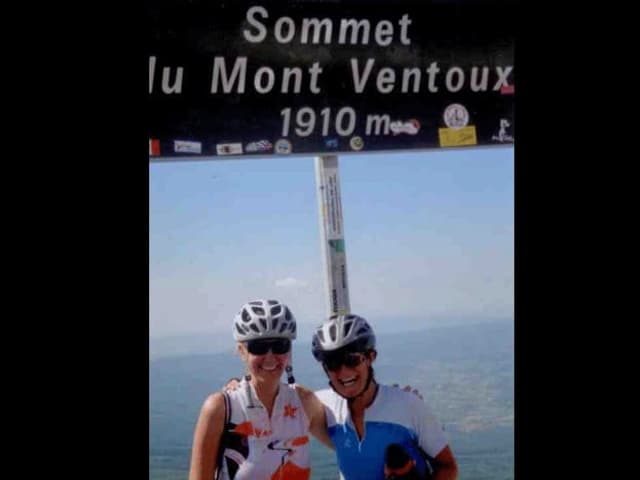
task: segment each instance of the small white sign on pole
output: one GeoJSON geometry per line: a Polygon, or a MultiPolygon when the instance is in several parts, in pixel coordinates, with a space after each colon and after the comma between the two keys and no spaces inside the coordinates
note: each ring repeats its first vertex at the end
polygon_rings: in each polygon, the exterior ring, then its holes
{"type": "Polygon", "coordinates": [[[338,157],[334,155],[315,157],[316,177],[316,182],[318,190],[318,201],[323,265],[325,269],[325,282],[327,311],[329,316],[334,314],[343,315],[350,313],[350,307],[347,276],[346,254],[345,247],[338,167],[338,157]]]}

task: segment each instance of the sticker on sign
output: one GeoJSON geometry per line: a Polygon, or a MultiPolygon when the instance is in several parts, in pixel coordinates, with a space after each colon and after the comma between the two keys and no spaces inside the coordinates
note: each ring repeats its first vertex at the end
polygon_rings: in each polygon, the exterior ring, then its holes
{"type": "Polygon", "coordinates": [[[176,140],[174,142],[174,151],[177,153],[185,153],[202,154],[202,146],[201,142],[176,140]]]}
{"type": "Polygon", "coordinates": [[[241,154],[243,153],[242,144],[240,143],[229,143],[227,144],[216,144],[216,150],[218,155],[226,155],[241,154]]]}

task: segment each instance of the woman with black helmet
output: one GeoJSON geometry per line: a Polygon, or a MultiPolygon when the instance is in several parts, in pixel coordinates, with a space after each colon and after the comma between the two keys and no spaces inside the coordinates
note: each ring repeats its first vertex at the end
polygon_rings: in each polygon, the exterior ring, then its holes
{"type": "Polygon", "coordinates": [[[385,465],[385,458],[389,464],[389,446],[400,447],[413,459],[407,465],[407,472],[418,473],[421,478],[431,478],[439,480],[457,478],[457,464],[441,426],[425,403],[415,395],[399,389],[376,383],[372,365],[377,356],[375,335],[369,323],[362,317],[355,315],[333,316],[316,329],[312,342],[312,354],[320,362],[329,379],[330,388],[315,393],[327,408],[327,422],[329,435],[335,446],[341,479],[350,480],[382,480],[386,477],[401,478],[397,473],[403,470],[385,465]]]}

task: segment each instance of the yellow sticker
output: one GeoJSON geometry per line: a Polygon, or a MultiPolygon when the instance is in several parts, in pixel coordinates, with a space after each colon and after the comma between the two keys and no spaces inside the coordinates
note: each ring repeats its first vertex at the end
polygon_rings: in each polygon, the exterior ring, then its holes
{"type": "Polygon", "coordinates": [[[477,145],[477,140],[475,126],[470,125],[468,126],[456,129],[450,128],[439,128],[439,141],[441,147],[446,147],[470,145],[477,145]]]}

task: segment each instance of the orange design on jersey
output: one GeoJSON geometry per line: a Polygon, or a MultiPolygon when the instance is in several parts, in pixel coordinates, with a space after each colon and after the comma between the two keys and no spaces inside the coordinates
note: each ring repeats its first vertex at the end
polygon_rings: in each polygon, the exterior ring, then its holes
{"type": "Polygon", "coordinates": [[[235,426],[232,432],[247,436],[254,436],[259,437],[268,436],[273,433],[269,430],[262,430],[258,428],[254,428],[254,427],[250,421],[246,421],[248,422],[243,422],[235,426]]]}
{"type": "Polygon", "coordinates": [[[302,468],[291,462],[287,461],[284,465],[280,466],[271,476],[271,480],[278,480],[282,479],[293,480],[309,480],[310,478],[311,468],[302,468]]]}
{"type": "Polygon", "coordinates": [[[254,434],[254,430],[253,426],[251,422],[247,421],[236,425],[232,432],[247,436],[253,435],[254,434]]]}
{"type": "Polygon", "coordinates": [[[309,440],[308,436],[300,436],[302,437],[297,437],[292,440],[291,440],[290,444],[293,448],[294,447],[300,446],[308,443],[310,441],[309,440]]]}
{"type": "Polygon", "coordinates": [[[262,430],[258,428],[254,428],[254,435],[257,437],[268,436],[272,434],[272,431],[270,430],[262,430]]]}
{"type": "Polygon", "coordinates": [[[296,412],[298,408],[290,404],[288,404],[284,406],[284,417],[288,417],[295,418],[296,412]]]}

